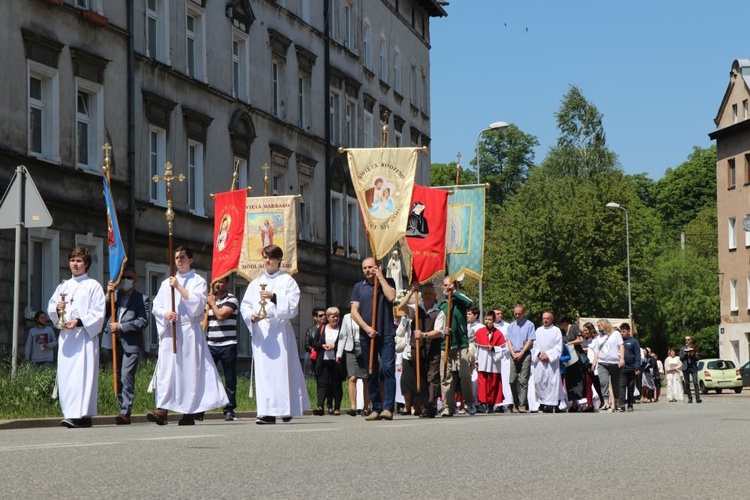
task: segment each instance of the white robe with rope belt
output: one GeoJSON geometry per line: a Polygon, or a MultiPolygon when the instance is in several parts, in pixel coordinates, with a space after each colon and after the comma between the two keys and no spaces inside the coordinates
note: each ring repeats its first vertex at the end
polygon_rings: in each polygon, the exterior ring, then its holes
{"type": "Polygon", "coordinates": [[[548,327],[540,326],[536,331],[536,337],[531,350],[533,373],[537,397],[540,404],[558,406],[560,397],[561,385],[561,378],[559,366],[562,349],[562,333],[558,327],[552,325],[548,327]],[[541,361],[538,356],[542,353],[546,354],[550,361],[541,361]]]}

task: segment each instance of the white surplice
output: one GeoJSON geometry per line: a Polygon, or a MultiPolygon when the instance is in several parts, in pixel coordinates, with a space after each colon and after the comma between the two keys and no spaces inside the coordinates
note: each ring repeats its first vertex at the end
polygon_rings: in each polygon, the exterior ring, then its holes
{"type": "Polygon", "coordinates": [[[301,366],[298,357],[298,350],[294,332],[291,322],[298,314],[300,292],[296,281],[289,275],[281,271],[271,274],[264,272],[249,284],[241,305],[241,314],[251,333],[253,359],[255,370],[257,409],[257,416],[301,416],[305,410],[310,408],[309,398],[301,366]],[[259,315],[260,310],[260,295],[262,282],[266,284],[266,291],[276,294],[276,304],[267,299],[265,307],[268,317],[253,324],[251,314],[259,315]]]}
{"type": "Polygon", "coordinates": [[[562,350],[562,333],[558,327],[552,325],[548,327],[540,326],[536,331],[536,339],[533,344],[531,353],[536,393],[540,404],[558,406],[561,388],[561,377],[559,367],[559,361],[562,350]],[[541,361],[538,356],[542,353],[546,354],[550,361],[541,361]]]}
{"type": "Polygon", "coordinates": [[[173,354],[173,324],[165,319],[165,314],[172,310],[171,302],[172,290],[168,279],[163,281],[153,302],[152,315],[156,321],[159,338],[159,351],[156,372],[156,388],[155,401],[156,407],[184,414],[194,414],[218,408],[228,403],[228,399],[207,344],[201,325],[205,312],[207,288],[206,281],[192,270],[187,273],[176,275],[177,280],[188,292],[188,298],[184,300],[178,291],[174,290],[175,301],[177,340],[177,352],[173,354]]]}
{"type": "Polygon", "coordinates": [[[79,318],[84,326],[60,330],[58,348],[57,377],[59,399],[64,418],[78,418],[95,416],[97,412],[99,357],[98,335],[102,329],[105,318],[105,296],[101,285],[85,273],[65,281],[58,286],[48,303],[48,316],[54,322],[58,321],[57,304],[61,299],[61,293],[66,293],[66,322],[79,318]]]}

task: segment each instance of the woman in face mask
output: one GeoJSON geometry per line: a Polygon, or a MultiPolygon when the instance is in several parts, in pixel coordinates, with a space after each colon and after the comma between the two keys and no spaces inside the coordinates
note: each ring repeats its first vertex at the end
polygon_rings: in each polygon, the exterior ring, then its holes
{"type": "Polygon", "coordinates": [[[620,374],[625,363],[624,358],[624,348],[623,339],[619,331],[613,328],[609,321],[601,318],[597,323],[599,329],[604,331],[604,336],[599,338],[597,342],[594,342],[595,356],[591,367],[597,370],[604,398],[602,410],[610,409],[613,413],[619,404],[620,374]],[[610,401],[605,401],[610,395],[610,386],[612,397],[610,401]]]}

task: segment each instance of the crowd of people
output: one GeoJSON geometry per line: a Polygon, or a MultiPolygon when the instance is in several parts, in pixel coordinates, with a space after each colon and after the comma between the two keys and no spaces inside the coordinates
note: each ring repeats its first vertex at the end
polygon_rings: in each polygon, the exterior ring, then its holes
{"type": "MultiPolygon", "coordinates": [[[[689,385],[692,380],[696,402],[701,403],[697,385],[697,351],[689,336],[678,354],[672,349],[664,362],[637,342],[627,321],[615,327],[606,318],[580,326],[566,315],[544,311],[538,328],[528,319],[522,302],[513,307],[513,322],[506,322],[500,309],[489,310],[483,315],[452,278],[442,280],[441,301],[433,283],[413,284],[398,294],[392,278],[386,278],[375,258],[362,260],[363,279],[353,286],[347,315],[336,306],[313,310],[314,326],[305,333],[305,350],[318,387],[313,415],[342,415],[343,385],[347,383],[350,407],[344,412],[352,416],[363,415],[366,421],[392,420],[395,413],[430,418],[467,414],[490,413],[633,411],[637,391],[641,402],[659,402],[662,379],[666,375],[668,401],[693,400],[689,385]]],[[[293,278],[279,269],[284,251],[274,244],[263,247],[264,272],[250,283],[241,302],[228,291],[226,276],[215,280],[210,287],[194,269],[191,249],[179,246],[173,255],[177,272],[162,283],[151,307],[159,336],[159,357],[150,388],[155,394],[155,408],[146,417],[160,426],[169,423],[169,411],[181,414],[178,425],[194,425],[207,411],[222,407],[226,421],[235,420],[236,396],[237,320],[242,319],[251,331],[258,425],[275,424],[278,417],[286,423],[311,408],[291,321],[298,315],[300,290],[293,278]],[[218,363],[225,374],[224,384],[219,376],[218,363]]],[[[50,350],[58,341],[58,391],[65,428],[90,427],[97,408],[99,347],[98,334],[103,333],[102,346],[117,348],[118,425],[130,424],[137,366],[149,313],[144,296],[134,289],[138,278],[133,268],[125,269],[120,286],[108,282],[107,293],[87,273],[92,258],[84,247],[76,247],[68,257],[72,277],[59,286],[49,301],[48,316],[61,327],[58,340],[46,324],[44,311],[36,315],[37,324],[27,344],[27,356],[38,364],[48,364],[50,350]]]]}

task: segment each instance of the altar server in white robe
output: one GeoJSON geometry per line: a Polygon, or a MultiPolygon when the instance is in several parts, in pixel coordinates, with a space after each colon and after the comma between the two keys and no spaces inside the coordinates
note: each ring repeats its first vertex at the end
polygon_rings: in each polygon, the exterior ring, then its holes
{"type": "Polygon", "coordinates": [[[310,408],[309,398],[301,366],[298,357],[298,350],[294,332],[291,322],[298,314],[300,291],[298,285],[292,277],[280,270],[280,264],[283,257],[283,251],[278,245],[268,245],[263,250],[265,271],[249,284],[240,308],[242,316],[251,333],[253,359],[255,368],[257,411],[256,424],[276,424],[276,417],[282,417],[284,422],[290,421],[292,417],[302,415],[305,410],[310,408]],[[268,317],[261,317],[261,300],[265,301],[265,311],[268,317]],[[265,290],[261,289],[261,284],[265,284],[265,290]]]}
{"type": "Polygon", "coordinates": [[[553,325],[553,316],[551,312],[545,311],[542,317],[543,325],[536,329],[536,340],[532,347],[532,363],[536,393],[539,401],[541,411],[551,413],[558,406],[561,388],[561,378],[559,366],[559,362],[562,350],[562,334],[559,328],[553,325]]]}
{"type": "Polygon", "coordinates": [[[196,416],[202,419],[202,412],[227,405],[228,399],[207,344],[201,325],[205,311],[207,296],[207,285],[205,280],[192,269],[193,255],[190,248],[178,247],[174,254],[177,274],[163,281],[153,302],[152,314],[156,322],[159,339],[159,352],[155,376],[156,382],[155,402],[157,409],[147,414],[148,420],[164,426],[167,422],[167,411],[175,411],[183,415],[177,425],[194,425],[196,416]],[[177,353],[173,353],[173,321],[175,322],[177,345],[177,353]],[[175,307],[172,312],[172,295],[174,289],[175,307]]]}
{"type": "Polygon", "coordinates": [[[98,335],[102,328],[105,316],[105,296],[101,285],[87,274],[92,261],[91,255],[84,247],[75,247],[68,256],[72,278],[64,281],[58,286],[48,303],[48,316],[55,324],[64,310],[65,323],[59,334],[57,372],[58,395],[64,418],[60,425],[70,428],[91,427],[93,417],[97,412],[99,361],[98,335]],[[61,293],[66,295],[64,302],[61,293]]]}

